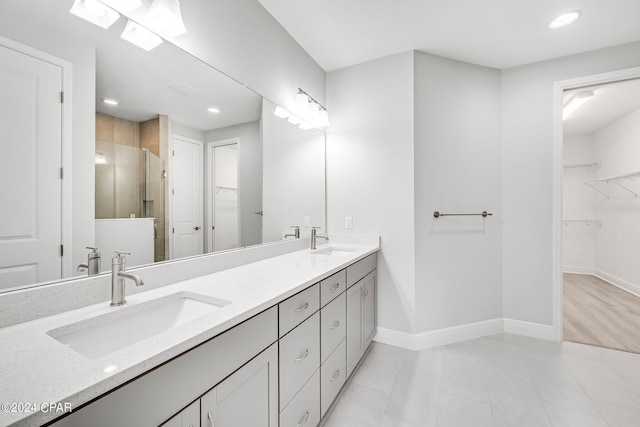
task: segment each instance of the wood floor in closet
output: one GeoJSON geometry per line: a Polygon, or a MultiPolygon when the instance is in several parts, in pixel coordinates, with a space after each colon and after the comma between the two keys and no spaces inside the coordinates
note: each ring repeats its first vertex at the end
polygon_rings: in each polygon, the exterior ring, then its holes
{"type": "Polygon", "coordinates": [[[640,297],[635,296],[592,275],[572,274],[564,274],[563,307],[564,314],[563,325],[564,340],[579,343],[636,353],[640,353],[640,297]]]}

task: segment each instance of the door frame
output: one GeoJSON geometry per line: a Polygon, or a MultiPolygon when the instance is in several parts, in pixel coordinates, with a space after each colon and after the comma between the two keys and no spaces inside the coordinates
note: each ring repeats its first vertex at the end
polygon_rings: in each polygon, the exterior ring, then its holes
{"type": "Polygon", "coordinates": [[[241,212],[240,196],[241,192],[240,177],[240,156],[241,150],[240,137],[235,137],[226,139],[206,142],[206,165],[207,169],[206,176],[206,180],[204,188],[205,194],[205,225],[207,232],[207,242],[206,244],[207,252],[213,252],[213,246],[212,228],[213,224],[211,220],[213,212],[213,193],[210,187],[214,177],[213,152],[215,147],[236,144],[238,153],[237,175],[238,191],[237,189],[238,207],[237,211],[238,215],[238,233],[237,238],[238,244],[238,248],[242,247],[241,236],[241,231],[242,227],[241,222],[242,217],[241,212]]]}
{"type": "Polygon", "coordinates": [[[74,272],[73,265],[73,221],[72,214],[73,210],[72,197],[72,119],[73,82],[72,63],[48,53],[20,43],[12,39],[0,36],[0,45],[4,47],[56,66],[60,67],[62,72],[61,88],[64,94],[61,111],[61,166],[64,170],[61,181],[61,240],[64,250],[61,256],[61,279],[71,278],[74,272]]]}
{"type": "Polygon", "coordinates": [[[555,82],[553,89],[554,102],[553,157],[553,223],[552,227],[553,243],[552,253],[553,263],[552,269],[553,279],[553,320],[554,336],[556,341],[563,341],[563,222],[563,181],[564,177],[563,168],[563,122],[562,118],[563,100],[563,94],[565,90],[632,79],[640,78],[640,67],[584,76],[555,82]]]}
{"type": "MultiPolygon", "coordinates": [[[[200,146],[202,153],[203,151],[203,141],[193,139],[176,134],[171,134],[169,140],[168,167],[169,173],[167,193],[168,193],[169,207],[169,219],[168,223],[169,235],[169,247],[168,260],[172,260],[174,252],[174,235],[173,231],[174,227],[174,195],[173,193],[175,168],[173,163],[174,155],[173,157],[174,141],[177,139],[184,142],[196,144],[200,146]]],[[[202,170],[201,168],[201,182],[202,180],[202,170]]],[[[203,253],[204,251],[204,243],[203,245],[203,253]]]]}

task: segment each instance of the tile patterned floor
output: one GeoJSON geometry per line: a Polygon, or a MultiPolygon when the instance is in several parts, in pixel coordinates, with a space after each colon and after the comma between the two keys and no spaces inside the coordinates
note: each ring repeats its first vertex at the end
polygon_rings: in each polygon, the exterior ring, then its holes
{"type": "Polygon", "coordinates": [[[558,427],[640,427],[640,355],[567,342],[557,343],[509,334],[499,334],[491,336],[416,352],[376,343],[353,376],[323,427],[442,427],[457,426],[482,427],[486,426],[507,427],[547,426],[558,427]]]}

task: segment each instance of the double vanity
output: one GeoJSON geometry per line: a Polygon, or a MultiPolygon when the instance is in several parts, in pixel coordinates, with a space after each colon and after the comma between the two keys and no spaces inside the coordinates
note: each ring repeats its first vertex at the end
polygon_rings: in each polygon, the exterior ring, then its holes
{"type": "Polygon", "coordinates": [[[331,242],[315,249],[297,250],[143,292],[127,295],[127,304],[112,308],[107,301],[0,329],[0,340],[4,348],[0,368],[4,384],[0,390],[2,399],[17,404],[35,403],[29,410],[0,412],[0,425],[111,426],[316,426],[321,422],[345,383],[365,353],[375,333],[376,253],[379,249],[378,238],[354,243],[331,242]],[[45,402],[70,406],[71,412],[48,410],[45,402]]]}

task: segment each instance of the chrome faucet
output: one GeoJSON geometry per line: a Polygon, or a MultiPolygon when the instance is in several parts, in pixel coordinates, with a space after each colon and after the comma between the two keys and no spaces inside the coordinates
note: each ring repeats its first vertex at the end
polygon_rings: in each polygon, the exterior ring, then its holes
{"type": "Polygon", "coordinates": [[[297,226],[291,226],[291,228],[294,228],[294,233],[290,234],[285,234],[284,236],[285,240],[287,237],[294,237],[295,239],[299,239],[300,237],[300,227],[296,225],[297,226]]]}
{"type": "Polygon", "coordinates": [[[96,275],[100,273],[101,269],[101,256],[100,252],[97,252],[98,249],[94,247],[85,247],[91,251],[88,255],[88,259],[87,264],[82,264],[78,265],[77,270],[79,272],[83,271],[88,270],[88,276],[96,275]]]}
{"type": "Polygon", "coordinates": [[[125,272],[125,259],[124,255],[130,255],[130,253],[121,251],[113,251],[117,254],[112,260],[112,289],[111,306],[118,306],[126,304],[125,295],[125,279],[130,279],[135,282],[136,286],[141,286],[145,284],[139,275],[125,272]]]}
{"type": "Polygon", "coordinates": [[[322,235],[318,235],[317,233],[317,229],[321,228],[319,227],[312,227],[311,234],[311,248],[312,250],[316,249],[316,244],[317,238],[320,238],[324,239],[328,241],[329,239],[328,235],[326,234],[322,235]]]}

